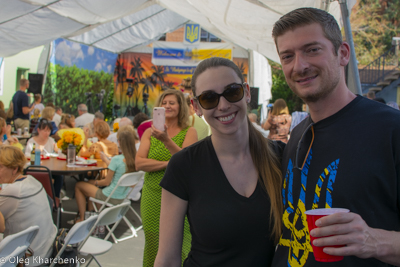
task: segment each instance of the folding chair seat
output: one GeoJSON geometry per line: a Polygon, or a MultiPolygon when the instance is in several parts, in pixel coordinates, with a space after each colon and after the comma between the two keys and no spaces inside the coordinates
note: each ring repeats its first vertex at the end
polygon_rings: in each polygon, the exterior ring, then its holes
{"type": "Polygon", "coordinates": [[[53,203],[53,209],[56,213],[56,223],[57,229],[59,229],[61,218],[61,205],[60,200],[57,196],[56,198],[54,188],[52,181],[52,177],[50,169],[44,166],[40,166],[32,165],[33,166],[29,166],[24,170],[24,174],[33,176],[36,179],[42,184],[48,196],[52,199],[53,203]]]}
{"type": "MultiPolygon", "coordinates": [[[[92,201],[95,211],[99,212],[103,210],[105,206],[111,207],[115,205],[108,203],[116,189],[120,186],[129,189],[128,193],[122,203],[129,203],[129,209],[133,212],[140,222],[142,222],[141,218],[137,212],[132,208],[130,199],[129,198],[130,192],[135,188],[130,188],[137,184],[144,175],[146,173],[142,171],[127,173],[121,176],[117,184],[109,196],[105,201],[90,197],[89,200],[92,201]],[[96,203],[102,205],[100,209],[98,209],[96,203]]],[[[117,243],[126,240],[133,237],[137,237],[137,231],[142,230],[142,225],[137,228],[135,228],[129,220],[124,215],[123,219],[131,231],[131,235],[121,238],[116,238],[112,230],[111,235],[115,243],[117,243]]],[[[107,229],[110,233],[110,227],[106,226],[107,229]]]]}
{"type": "MultiPolygon", "coordinates": [[[[3,239],[0,243],[0,259],[3,258],[3,259],[9,256],[12,256],[17,248],[22,246],[26,247],[26,248],[23,254],[25,254],[26,249],[28,248],[36,236],[39,230],[39,226],[35,225],[28,228],[20,232],[13,234],[9,235],[3,239]]],[[[16,266],[14,265],[1,265],[4,266],[16,266]]]]}
{"type": "Polygon", "coordinates": [[[89,236],[82,242],[78,248],[78,252],[82,255],[86,256],[87,255],[91,256],[91,257],[86,266],[89,266],[93,258],[100,267],[101,265],[98,261],[95,256],[103,254],[109,251],[112,247],[112,242],[108,241],[108,239],[121,220],[129,209],[130,203],[126,202],[121,204],[111,207],[106,208],[101,211],[96,222],[93,226],[91,232],[98,226],[104,226],[114,224],[114,225],[104,239],[100,239],[96,237],[89,236]]]}
{"type": "MultiPolygon", "coordinates": [[[[64,240],[64,244],[60,250],[54,258],[59,258],[62,254],[68,245],[76,244],[81,242],[87,238],[91,232],[98,218],[98,215],[94,215],[83,221],[76,223],[69,231],[67,235],[64,240]]],[[[53,261],[50,266],[51,267],[56,266],[54,265],[58,262],[54,261],[53,261]]],[[[78,260],[78,265],[76,266],[79,266],[79,262],[78,260]]]]}

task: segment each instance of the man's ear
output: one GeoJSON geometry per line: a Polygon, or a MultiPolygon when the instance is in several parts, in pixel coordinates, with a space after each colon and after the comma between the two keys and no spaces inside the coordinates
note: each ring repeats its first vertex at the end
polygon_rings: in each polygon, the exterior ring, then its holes
{"type": "Polygon", "coordinates": [[[203,115],[201,109],[201,108],[198,103],[198,101],[192,98],[191,101],[192,105],[194,110],[198,116],[202,116],[203,115]]]}
{"type": "Polygon", "coordinates": [[[349,63],[350,59],[350,47],[348,43],[347,42],[343,42],[339,49],[339,54],[338,54],[340,58],[340,62],[341,66],[345,66],[349,63]]]}

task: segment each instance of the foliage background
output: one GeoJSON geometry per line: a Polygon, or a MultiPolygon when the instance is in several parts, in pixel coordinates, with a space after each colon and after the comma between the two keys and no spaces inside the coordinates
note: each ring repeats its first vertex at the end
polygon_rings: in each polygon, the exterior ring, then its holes
{"type": "MultiPolygon", "coordinates": [[[[94,112],[99,110],[100,103],[95,94],[100,93],[101,89],[105,89],[106,93],[103,100],[103,112],[109,120],[112,114],[110,110],[106,111],[106,107],[111,104],[105,100],[110,96],[112,101],[114,84],[113,83],[113,75],[102,71],[98,72],[93,70],[81,69],[74,65],[70,67],[57,64],[49,63],[44,92],[44,103],[53,102],[55,106],[60,106],[64,113],[74,114],[73,115],[78,117],[77,106],[78,104],[83,103],[87,104],[88,97],[84,95],[87,92],[92,92],[91,100],[94,108],[94,112]]],[[[92,109],[88,106],[91,113],[92,109]]]]}
{"type": "Polygon", "coordinates": [[[400,36],[400,0],[358,0],[357,4],[353,8],[350,16],[350,20],[353,34],[353,38],[355,46],[356,56],[360,64],[360,67],[365,66],[383,54],[391,48],[392,37],[396,36],[400,36]]]}
{"type": "Polygon", "coordinates": [[[276,63],[272,61],[268,61],[271,66],[272,74],[272,84],[271,93],[272,97],[268,103],[274,103],[277,99],[281,98],[285,100],[287,104],[290,113],[297,111],[301,111],[303,102],[298,96],[294,94],[287,84],[280,64],[276,63]]]}

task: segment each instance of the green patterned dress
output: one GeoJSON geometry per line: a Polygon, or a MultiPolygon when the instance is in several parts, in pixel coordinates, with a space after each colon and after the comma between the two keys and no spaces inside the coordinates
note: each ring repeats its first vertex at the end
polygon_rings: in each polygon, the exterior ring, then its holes
{"type": "MultiPolygon", "coordinates": [[[[145,174],[144,183],[142,191],[141,206],[141,213],[145,238],[145,242],[143,262],[143,267],[153,267],[158,250],[159,242],[159,227],[161,203],[161,195],[162,189],[159,184],[165,172],[165,169],[160,171],[148,172],[145,174]]],[[[148,158],[160,161],[167,161],[171,158],[171,154],[162,142],[152,136],[150,139],[150,148],[148,154],[148,158]]],[[[191,247],[191,237],[188,220],[185,217],[184,232],[182,250],[182,263],[186,259],[191,247]]],[[[171,139],[181,148],[189,127],[188,127],[180,131],[176,136],[171,139]]]]}

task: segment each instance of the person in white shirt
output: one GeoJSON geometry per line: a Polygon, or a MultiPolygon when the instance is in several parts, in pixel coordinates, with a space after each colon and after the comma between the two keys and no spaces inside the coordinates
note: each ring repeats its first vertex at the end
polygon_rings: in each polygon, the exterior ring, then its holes
{"type": "Polygon", "coordinates": [[[53,122],[55,123],[58,128],[61,121],[62,110],[61,107],[55,107],[55,114],[53,118],[53,122]]]}
{"type": "Polygon", "coordinates": [[[267,138],[269,134],[269,130],[264,130],[257,122],[257,115],[253,113],[249,113],[248,116],[249,119],[257,130],[261,132],[264,137],[267,138]]]}
{"type": "MultiPolygon", "coordinates": [[[[23,171],[26,159],[23,153],[20,149],[10,146],[0,146],[0,182],[2,185],[2,190],[0,190],[0,212],[3,214],[5,222],[4,237],[14,234],[26,229],[31,226],[35,225],[39,225],[39,232],[29,247],[34,251],[34,258],[46,258],[50,256],[52,250],[52,246],[57,232],[57,228],[53,222],[50,208],[46,192],[40,182],[30,175],[23,175],[23,171]]],[[[28,266],[37,266],[38,264],[30,256],[28,266]]]]}
{"type": "Polygon", "coordinates": [[[94,114],[88,113],[88,109],[86,105],[84,104],[79,104],[78,107],[78,112],[79,116],[75,119],[76,125],[76,127],[83,128],[86,124],[91,123],[94,119],[94,114]]]}
{"type": "MultiPolygon", "coordinates": [[[[121,128],[126,125],[133,125],[132,121],[127,117],[124,117],[120,119],[119,124],[119,128],[121,128]]],[[[107,139],[117,144],[119,148],[119,144],[117,138],[117,132],[110,134],[108,138],[107,139]]]]}

